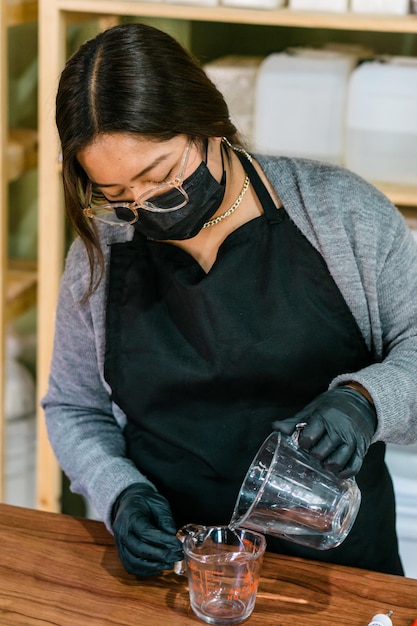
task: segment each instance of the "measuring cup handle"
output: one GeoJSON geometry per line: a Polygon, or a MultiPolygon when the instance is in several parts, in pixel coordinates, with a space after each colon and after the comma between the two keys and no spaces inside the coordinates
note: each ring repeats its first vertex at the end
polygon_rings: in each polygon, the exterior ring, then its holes
{"type": "MultiPolygon", "coordinates": [[[[195,536],[200,534],[206,531],[206,526],[200,525],[190,523],[182,527],[177,531],[176,536],[183,544],[187,536],[195,536]]],[[[178,575],[184,575],[187,571],[185,560],[180,560],[182,561],[177,561],[174,565],[174,572],[178,575]]]]}
{"type": "Polygon", "coordinates": [[[295,447],[299,447],[298,446],[299,437],[302,431],[307,424],[307,422],[301,422],[296,424],[295,429],[291,436],[291,440],[295,447]]]}
{"type": "Polygon", "coordinates": [[[185,560],[183,560],[175,562],[174,567],[174,573],[181,576],[186,574],[187,570],[185,560]]]}

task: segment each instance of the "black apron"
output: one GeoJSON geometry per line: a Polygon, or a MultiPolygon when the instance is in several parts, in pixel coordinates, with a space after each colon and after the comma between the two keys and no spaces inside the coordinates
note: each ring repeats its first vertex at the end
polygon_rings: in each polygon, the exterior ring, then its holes
{"type": "MultiPolygon", "coordinates": [[[[185,523],[228,524],[241,483],[256,451],[271,430],[271,421],[291,417],[325,389],[337,374],[359,370],[373,362],[360,330],[321,256],[290,219],[284,208],[277,209],[251,163],[239,156],[266,213],[233,231],[220,247],[216,261],[207,274],[189,254],[171,244],[152,241],[137,233],[132,241],[112,246],[106,328],[105,376],[112,389],[113,399],[124,411],[128,420],[125,430],[128,456],[169,501],[178,528],[185,523]]],[[[362,492],[361,510],[349,536],[340,547],[327,551],[316,551],[268,536],[268,550],[388,572],[402,574],[395,531],[394,499],[391,480],[384,463],[385,445],[378,443],[371,446],[357,480],[362,492]]]]}

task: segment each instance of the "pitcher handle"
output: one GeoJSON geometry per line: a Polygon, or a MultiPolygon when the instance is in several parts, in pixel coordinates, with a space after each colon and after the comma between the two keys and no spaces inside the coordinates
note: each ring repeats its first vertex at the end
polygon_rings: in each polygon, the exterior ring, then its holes
{"type": "Polygon", "coordinates": [[[302,431],[307,424],[307,422],[300,422],[295,425],[295,429],[291,436],[291,440],[295,447],[298,447],[298,443],[299,437],[302,431]]]}

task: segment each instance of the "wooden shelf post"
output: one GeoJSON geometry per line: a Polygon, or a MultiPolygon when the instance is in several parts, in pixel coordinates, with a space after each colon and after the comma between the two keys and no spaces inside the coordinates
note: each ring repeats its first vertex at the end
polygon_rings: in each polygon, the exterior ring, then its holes
{"type": "MultiPolygon", "coordinates": [[[[59,75],[65,61],[66,47],[66,30],[64,20],[54,0],[39,0],[39,135],[42,139],[39,155],[39,168],[38,271],[38,348],[37,371],[38,405],[47,388],[52,350],[56,303],[64,257],[64,217],[58,161],[59,153],[58,140],[54,121],[55,97],[59,75]]],[[[39,509],[56,512],[61,509],[61,480],[59,467],[49,443],[46,430],[43,412],[39,407],[38,411],[37,480],[37,505],[39,509]]]]}
{"type": "Polygon", "coordinates": [[[7,101],[8,97],[7,84],[8,67],[7,56],[7,17],[6,0],[0,0],[0,109],[0,226],[0,400],[0,501],[4,499],[5,472],[5,433],[6,435],[4,408],[5,400],[5,312],[6,254],[7,204],[8,193],[7,180],[7,171],[6,152],[8,132],[8,124],[7,101]]]}

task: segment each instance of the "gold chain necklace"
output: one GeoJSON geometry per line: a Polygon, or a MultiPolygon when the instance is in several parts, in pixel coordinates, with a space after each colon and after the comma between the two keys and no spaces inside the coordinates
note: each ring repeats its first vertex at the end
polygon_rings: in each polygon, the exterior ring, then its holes
{"type": "Polygon", "coordinates": [[[250,178],[246,175],[243,186],[239,195],[233,205],[226,211],[222,214],[212,219],[205,223],[202,228],[207,228],[213,226],[217,224],[229,216],[238,208],[242,201],[248,189],[250,184],[250,178]]]}

